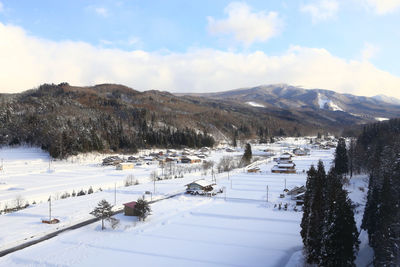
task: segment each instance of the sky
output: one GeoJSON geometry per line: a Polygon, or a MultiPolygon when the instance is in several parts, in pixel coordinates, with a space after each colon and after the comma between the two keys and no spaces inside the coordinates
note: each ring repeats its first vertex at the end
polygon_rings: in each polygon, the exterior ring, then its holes
{"type": "Polygon", "coordinates": [[[87,86],[103,83],[120,83],[141,91],[153,89],[175,92],[213,92],[269,84],[284,83],[305,88],[322,88],[344,93],[369,96],[381,94],[400,98],[400,53],[398,48],[400,43],[400,0],[284,0],[280,1],[170,0],[81,1],[25,0],[0,0],[0,93],[19,92],[37,87],[41,84],[67,82],[72,85],[87,86]]]}

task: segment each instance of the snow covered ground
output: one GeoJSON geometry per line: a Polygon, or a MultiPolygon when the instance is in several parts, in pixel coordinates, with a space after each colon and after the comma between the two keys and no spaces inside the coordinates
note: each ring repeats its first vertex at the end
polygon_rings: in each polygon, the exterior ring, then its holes
{"type": "MultiPolygon", "coordinates": [[[[121,214],[115,216],[122,221],[117,229],[100,230],[98,222],[76,230],[64,233],[52,239],[0,258],[0,266],[123,266],[129,264],[137,264],[141,266],[297,266],[301,260],[302,241],[299,232],[302,212],[293,210],[294,202],[287,197],[280,199],[286,178],[287,188],[305,184],[306,173],[301,172],[322,158],[327,170],[331,164],[333,150],[313,150],[310,156],[298,157],[293,158],[299,174],[273,174],[269,171],[275,163],[264,159],[260,165],[261,173],[246,173],[242,168],[231,172],[216,175],[218,185],[226,188],[226,194],[220,194],[212,198],[199,196],[181,195],[152,204],[152,213],[145,222],[136,222],[133,217],[126,217],[121,214]],[[278,210],[274,205],[279,203],[289,203],[288,211],[278,210]],[[267,185],[269,190],[267,203],[267,185]]],[[[86,219],[91,218],[90,212],[100,199],[104,198],[114,204],[114,191],[113,187],[108,190],[90,195],[53,201],[53,214],[60,219],[62,223],[55,225],[45,225],[40,223],[40,219],[48,214],[48,204],[44,203],[10,214],[0,216],[0,229],[8,229],[0,232],[0,250],[23,242],[25,238],[36,238],[44,234],[86,219]]],[[[109,176],[123,180],[128,173],[112,176],[119,173],[108,167],[100,167],[93,163],[93,159],[86,159],[85,163],[67,162],[54,163],[55,172],[48,174],[55,177],[75,167],[78,171],[59,180],[67,180],[81,172],[80,176],[84,183],[93,183],[97,173],[101,182],[109,176]],[[86,173],[93,173],[92,178],[84,178],[86,173]]],[[[144,177],[139,185],[117,188],[117,206],[142,196],[144,191],[153,191],[153,183],[147,180],[151,169],[136,169],[132,172],[137,178],[144,177]]],[[[154,199],[184,190],[184,184],[203,177],[198,173],[185,174],[185,178],[157,181],[154,199]]],[[[289,146],[304,145],[304,140],[289,139],[281,144],[275,144],[272,149],[279,151],[289,146]]],[[[365,180],[361,179],[354,184],[354,198],[361,200],[364,194],[358,188],[365,185],[365,180]]],[[[220,151],[211,156],[215,161],[223,155],[233,154],[220,151]]],[[[253,146],[253,154],[262,154],[263,146],[253,146]]],[[[55,184],[43,193],[48,194],[57,185],[55,184]]],[[[44,165],[47,159],[45,154],[41,160],[44,165]]],[[[18,187],[25,187],[21,181],[18,187]]]]}

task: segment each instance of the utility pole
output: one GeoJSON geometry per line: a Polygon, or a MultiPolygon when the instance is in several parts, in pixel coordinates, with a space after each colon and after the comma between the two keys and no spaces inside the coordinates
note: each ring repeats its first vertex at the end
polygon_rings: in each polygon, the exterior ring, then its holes
{"type": "Polygon", "coordinates": [[[231,190],[232,188],[232,180],[230,180],[231,190]]]}
{"type": "Polygon", "coordinates": [[[51,195],[50,195],[48,200],[49,202],[49,222],[51,222],[51,195]]]}
{"type": "Polygon", "coordinates": [[[114,193],[114,206],[116,206],[116,181],[115,183],[115,187],[114,190],[115,188],[114,193]]]}
{"type": "Polygon", "coordinates": [[[269,189],[268,184],[266,188],[267,192],[266,196],[266,200],[268,203],[268,197],[269,189]]]}
{"type": "Polygon", "coordinates": [[[288,188],[286,186],[286,179],[285,177],[284,182],[285,184],[284,189],[288,188]]]}

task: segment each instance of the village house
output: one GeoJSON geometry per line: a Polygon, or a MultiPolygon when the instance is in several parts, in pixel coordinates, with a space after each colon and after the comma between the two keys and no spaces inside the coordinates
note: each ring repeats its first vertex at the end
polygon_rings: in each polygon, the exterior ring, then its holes
{"type": "Polygon", "coordinates": [[[201,163],[201,159],[197,157],[192,157],[184,156],[182,157],[181,158],[181,163],[201,163]]]}
{"type": "Polygon", "coordinates": [[[127,216],[135,216],[134,214],[134,210],[136,203],[135,201],[131,201],[133,202],[129,202],[122,205],[124,205],[124,215],[127,216]]]}
{"type": "Polygon", "coordinates": [[[296,186],[292,189],[287,192],[287,195],[293,195],[293,196],[297,195],[301,193],[304,193],[306,191],[306,187],[304,185],[299,187],[297,186],[296,186]]]}
{"type": "Polygon", "coordinates": [[[306,148],[296,148],[293,150],[293,154],[297,156],[303,156],[310,155],[310,150],[306,148]]]}
{"type": "Polygon", "coordinates": [[[304,204],[304,200],[305,192],[301,193],[300,193],[294,196],[292,196],[292,200],[295,200],[296,201],[296,205],[298,205],[299,206],[304,204]]]}
{"type": "Polygon", "coordinates": [[[120,163],[116,165],[116,170],[122,170],[133,169],[134,167],[134,163],[128,162],[122,162],[124,163],[120,163]]]}
{"type": "Polygon", "coordinates": [[[272,169],[271,170],[272,173],[296,173],[295,165],[292,160],[292,155],[289,153],[285,153],[280,156],[280,157],[276,159],[277,165],[274,165],[272,169]]]}
{"type": "Polygon", "coordinates": [[[193,182],[186,185],[186,193],[194,194],[195,195],[200,194],[204,194],[213,190],[213,185],[215,185],[215,184],[209,181],[206,181],[205,179],[202,179],[194,181],[193,182]]]}

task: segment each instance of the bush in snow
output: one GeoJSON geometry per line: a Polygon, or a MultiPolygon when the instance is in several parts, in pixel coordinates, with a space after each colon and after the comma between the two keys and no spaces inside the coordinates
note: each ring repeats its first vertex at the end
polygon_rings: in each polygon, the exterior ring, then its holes
{"type": "Polygon", "coordinates": [[[94,192],[91,186],[90,187],[88,190],[87,194],[92,194],[94,192]]]}
{"type": "Polygon", "coordinates": [[[84,191],[82,189],[77,193],[77,197],[78,196],[86,195],[85,191],[84,191]]]}

